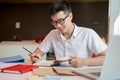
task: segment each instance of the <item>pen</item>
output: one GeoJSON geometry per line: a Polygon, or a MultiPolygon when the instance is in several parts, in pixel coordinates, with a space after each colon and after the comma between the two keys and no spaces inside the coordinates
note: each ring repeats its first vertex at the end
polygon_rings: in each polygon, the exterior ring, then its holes
{"type": "Polygon", "coordinates": [[[32,54],[33,53],[24,47],[22,48],[24,49],[30,53],[32,54]]]}
{"type": "MultiPolygon", "coordinates": [[[[33,53],[24,47],[23,48],[23,49],[32,54],[33,53]]],[[[39,57],[37,56],[33,56],[35,57],[39,59],[39,57]]]]}

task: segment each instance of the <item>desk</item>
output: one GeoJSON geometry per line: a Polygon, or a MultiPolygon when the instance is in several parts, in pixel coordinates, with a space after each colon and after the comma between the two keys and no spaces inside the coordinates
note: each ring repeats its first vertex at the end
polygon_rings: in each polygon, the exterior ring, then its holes
{"type": "MultiPolygon", "coordinates": [[[[22,55],[25,59],[30,59],[30,57],[28,55],[30,54],[22,48],[24,47],[28,49],[32,52],[36,49],[39,44],[37,43],[33,40],[25,40],[21,41],[2,41],[0,44],[0,57],[7,57],[16,55],[20,55],[18,54],[22,55]]],[[[42,57],[42,59],[46,59],[46,55],[42,57]]]]}
{"type": "MultiPolygon", "coordinates": [[[[4,73],[0,73],[0,80],[27,80],[28,77],[32,76],[32,72],[27,72],[29,73],[21,74],[22,75],[16,74],[10,74],[4,73]]],[[[61,76],[61,80],[90,80],[85,78],[84,77],[78,76],[77,76],[61,76]]],[[[39,79],[37,80],[45,80],[45,78],[43,77],[39,77],[39,79]]]]}
{"type": "MultiPolygon", "coordinates": [[[[32,72],[26,72],[28,73],[20,74],[12,74],[4,73],[0,73],[0,80],[27,80],[27,78],[33,75],[32,72]]],[[[85,78],[84,77],[78,76],[60,76],[61,78],[61,80],[90,80],[85,78]]],[[[39,77],[39,79],[37,80],[45,80],[45,77],[39,77]]]]}
{"type": "MultiPolygon", "coordinates": [[[[22,74],[14,74],[4,73],[0,73],[0,80],[27,80],[27,78],[33,75],[32,72],[33,71],[22,74]]],[[[61,80],[90,80],[85,78],[84,77],[78,76],[60,76],[61,78],[61,80]]],[[[45,80],[45,77],[39,77],[39,79],[37,80],[45,80]]],[[[68,68],[75,69],[77,68],[65,67],[68,68]]],[[[47,68],[45,67],[39,67],[42,68],[47,68]]],[[[60,68],[64,68],[62,67],[57,67],[60,68]]],[[[26,63],[29,64],[31,63],[26,63]]],[[[15,65],[14,63],[13,65],[15,65]]],[[[78,69],[80,69],[79,67],[78,69]]]]}

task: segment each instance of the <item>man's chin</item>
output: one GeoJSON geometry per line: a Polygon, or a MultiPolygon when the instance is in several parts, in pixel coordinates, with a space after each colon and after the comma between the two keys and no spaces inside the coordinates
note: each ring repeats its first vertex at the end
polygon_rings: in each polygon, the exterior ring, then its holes
{"type": "Polygon", "coordinates": [[[60,31],[63,35],[65,32],[64,30],[60,30],[60,31]]]}

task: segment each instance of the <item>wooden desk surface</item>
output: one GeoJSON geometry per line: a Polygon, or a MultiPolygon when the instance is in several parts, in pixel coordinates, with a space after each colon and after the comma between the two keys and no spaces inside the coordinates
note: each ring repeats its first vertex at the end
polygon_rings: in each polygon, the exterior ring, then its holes
{"type": "MultiPolygon", "coordinates": [[[[21,74],[10,74],[4,73],[0,73],[0,80],[27,80],[29,76],[30,77],[33,75],[32,72],[27,72],[29,73],[21,74]]],[[[78,76],[60,76],[61,78],[61,80],[90,80],[85,78],[84,77],[78,76]]],[[[45,77],[38,77],[38,80],[45,80],[45,77]]]]}
{"type": "MultiPolygon", "coordinates": [[[[4,73],[0,73],[0,80],[28,80],[28,76],[29,77],[33,76],[32,71],[22,74],[16,74],[4,73]]],[[[90,80],[85,78],[84,77],[78,76],[77,76],[60,76],[61,80],[90,80]]],[[[38,77],[38,80],[45,80],[45,77],[38,77]]],[[[26,64],[31,64],[28,60],[26,64]]],[[[42,68],[47,68],[45,67],[39,67],[42,68]]],[[[61,68],[60,66],[59,68],[61,68]]],[[[9,63],[8,62],[8,64],[9,64],[9,63]]],[[[17,63],[16,62],[16,64],[17,64],[17,63]]],[[[1,65],[2,65],[2,64],[1,63],[1,65]]],[[[14,63],[14,65],[15,65],[15,64],[14,63]]]]}

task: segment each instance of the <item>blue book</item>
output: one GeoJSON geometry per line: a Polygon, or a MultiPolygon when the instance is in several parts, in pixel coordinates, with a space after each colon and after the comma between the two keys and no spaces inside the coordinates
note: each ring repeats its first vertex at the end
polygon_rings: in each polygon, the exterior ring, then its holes
{"type": "Polygon", "coordinates": [[[13,63],[24,62],[24,58],[20,55],[15,55],[17,56],[12,56],[8,57],[0,58],[0,62],[9,63],[13,63]]]}

